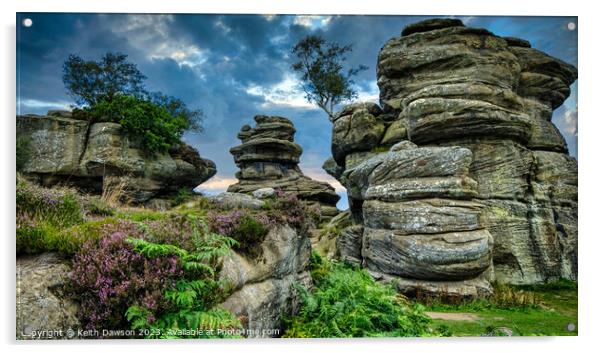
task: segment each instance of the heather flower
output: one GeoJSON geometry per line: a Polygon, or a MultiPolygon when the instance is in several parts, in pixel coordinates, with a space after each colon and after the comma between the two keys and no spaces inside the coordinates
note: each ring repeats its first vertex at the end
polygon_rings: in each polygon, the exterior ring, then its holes
{"type": "Polygon", "coordinates": [[[80,318],[86,329],[121,328],[129,328],[129,324],[124,317],[124,313],[130,306],[141,304],[154,311],[162,311],[170,305],[163,297],[162,293],[167,289],[173,287],[177,279],[182,276],[182,271],[175,256],[160,257],[149,259],[134,251],[133,246],[126,240],[133,235],[142,236],[141,232],[133,230],[131,222],[123,222],[116,225],[108,226],[104,229],[111,232],[105,234],[98,239],[91,239],[84,243],[82,247],[73,260],[73,269],[71,273],[72,293],[81,302],[80,318]]]}

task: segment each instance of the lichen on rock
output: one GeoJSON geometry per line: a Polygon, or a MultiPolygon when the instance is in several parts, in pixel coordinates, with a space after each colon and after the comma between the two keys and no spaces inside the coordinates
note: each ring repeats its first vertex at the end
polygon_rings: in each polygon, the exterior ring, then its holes
{"type": "Polygon", "coordinates": [[[372,103],[355,103],[343,108],[333,121],[332,158],[323,168],[339,180],[348,190],[351,214],[363,227],[361,263],[382,280],[398,279],[400,290],[408,293],[440,291],[463,296],[478,296],[490,293],[489,280],[517,284],[543,283],[561,278],[577,279],[577,161],[567,153],[567,143],[551,121],[552,113],[570,94],[570,86],[577,78],[577,69],[532,47],[523,39],[499,37],[485,29],[467,27],[458,19],[431,19],[406,26],[401,35],[386,42],[378,55],[377,78],[382,108],[372,103]],[[456,249],[444,234],[465,234],[467,243],[456,249]],[[437,264],[446,264],[447,268],[436,270],[437,264]]]}

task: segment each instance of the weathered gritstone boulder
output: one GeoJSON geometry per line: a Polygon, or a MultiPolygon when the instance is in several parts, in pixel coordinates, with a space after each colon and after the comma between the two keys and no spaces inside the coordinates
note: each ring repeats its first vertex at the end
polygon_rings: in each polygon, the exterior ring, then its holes
{"type": "Polygon", "coordinates": [[[258,115],[254,118],[256,123],[255,127],[244,125],[238,135],[243,144],[233,147],[230,151],[234,158],[236,164],[241,170],[235,175],[240,181],[229,187],[227,191],[237,193],[252,194],[257,190],[267,188],[280,189],[288,194],[293,194],[311,205],[319,206],[323,216],[327,218],[335,216],[338,212],[336,205],[340,197],[336,194],[333,187],[326,183],[314,180],[304,175],[298,166],[299,160],[302,150],[300,146],[294,142],[295,129],[291,121],[283,117],[258,115]]]}
{"type": "Polygon", "coordinates": [[[17,308],[16,321],[16,339],[20,340],[27,339],[61,339],[78,338],[74,336],[69,337],[68,330],[77,331],[81,326],[77,316],[79,308],[77,303],[67,298],[64,293],[64,289],[70,270],[68,263],[55,253],[47,253],[42,255],[18,257],[16,264],[16,304],[17,308]]]}
{"type": "Polygon", "coordinates": [[[482,278],[491,265],[493,242],[491,234],[484,227],[480,217],[484,206],[471,199],[476,195],[477,183],[468,176],[473,154],[467,148],[453,147],[431,147],[419,148],[407,141],[393,146],[389,152],[379,154],[344,172],[352,198],[361,200],[363,227],[363,234],[359,237],[350,228],[339,242],[346,251],[346,256],[361,263],[379,278],[398,278],[405,284],[399,289],[408,294],[419,292],[426,295],[471,297],[477,294],[482,295],[491,293],[491,286],[482,278]],[[473,284],[465,284],[467,280],[478,281],[480,290],[476,291],[473,284]],[[361,244],[361,252],[359,256],[353,250],[355,244],[361,244]],[[449,293],[445,289],[451,283],[455,286],[454,293],[449,293]]]}
{"type": "Polygon", "coordinates": [[[23,173],[48,186],[59,183],[73,184],[88,191],[99,193],[114,190],[122,196],[122,200],[135,203],[144,203],[155,197],[172,194],[183,188],[194,188],[211,177],[217,172],[213,161],[201,158],[196,150],[185,144],[172,147],[167,153],[158,153],[152,157],[142,150],[138,141],[126,134],[121,125],[114,123],[97,123],[89,125],[87,122],[70,118],[68,112],[50,112],[47,116],[26,115],[17,117],[17,137],[30,140],[31,153],[29,159],[23,168],[23,173]]]}
{"type": "MultiPolygon", "coordinates": [[[[371,229],[387,230],[391,234],[415,235],[417,228],[422,234],[441,229],[452,232],[460,225],[470,232],[487,229],[493,237],[493,271],[487,270],[472,280],[422,285],[431,290],[444,288],[448,292],[485,293],[488,279],[508,283],[523,284],[548,282],[560,278],[577,279],[577,161],[567,154],[567,145],[561,133],[551,121],[553,111],[569,96],[571,84],[577,79],[577,68],[530,47],[530,43],[521,39],[499,37],[485,29],[469,28],[457,19],[432,19],[410,25],[403,30],[401,36],[389,40],[379,52],[377,72],[382,110],[374,104],[356,103],[344,108],[335,117],[333,125],[333,159],[324,165],[324,169],[339,180],[348,190],[350,209],[354,220],[365,226],[363,245],[367,244],[366,234],[375,234],[371,229]],[[449,209],[446,203],[468,202],[472,206],[449,209]],[[467,210],[473,210],[478,222],[467,223],[467,210]],[[380,143],[374,141],[381,124],[385,127],[380,143]],[[471,153],[469,162],[459,153],[461,149],[471,153]],[[367,114],[374,126],[365,129],[367,114]],[[347,136],[355,137],[352,144],[342,140],[347,136]],[[442,148],[438,155],[427,148],[442,148]],[[361,131],[353,131],[353,126],[362,126],[361,131]],[[433,205],[433,199],[447,199],[433,205]],[[349,121],[337,122],[347,116],[349,121]]],[[[389,269],[378,256],[397,256],[393,246],[378,252],[369,252],[376,260],[363,258],[364,266],[380,266],[389,269]]],[[[412,289],[412,280],[403,279],[403,291],[412,289]]],[[[396,242],[405,254],[412,243],[396,242]]],[[[384,281],[389,274],[381,274],[384,281]]]]}
{"type": "Polygon", "coordinates": [[[23,172],[41,174],[69,174],[79,169],[79,160],[86,146],[86,133],[88,125],[85,121],[76,120],[68,118],[52,116],[44,117],[33,115],[17,116],[17,138],[27,139],[32,150],[30,154],[29,159],[23,168],[23,172]]]}
{"type": "Polygon", "coordinates": [[[299,307],[299,298],[293,285],[300,284],[308,288],[311,286],[311,278],[308,270],[311,248],[309,240],[306,234],[301,234],[287,226],[271,229],[261,244],[257,244],[261,249],[261,256],[254,260],[233,252],[224,259],[220,278],[229,281],[234,286],[234,292],[220,306],[232,312],[238,317],[242,317],[246,329],[250,330],[249,338],[276,337],[283,333],[282,315],[294,315],[299,307]]]}

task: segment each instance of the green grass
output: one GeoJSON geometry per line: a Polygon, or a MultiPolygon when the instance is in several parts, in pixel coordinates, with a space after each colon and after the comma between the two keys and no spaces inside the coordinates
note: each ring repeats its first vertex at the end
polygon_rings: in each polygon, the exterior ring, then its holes
{"type": "Polygon", "coordinates": [[[469,313],[477,315],[479,319],[475,321],[457,321],[434,319],[435,324],[449,328],[453,336],[479,336],[486,335],[496,328],[506,327],[512,330],[514,335],[529,336],[573,336],[578,334],[578,305],[577,286],[575,282],[565,281],[538,286],[528,286],[514,287],[520,291],[532,291],[536,295],[538,304],[534,305],[501,306],[489,301],[477,301],[456,305],[434,304],[427,306],[427,311],[454,313],[469,313]],[[571,332],[567,328],[569,324],[573,324],[576,328],[571,332]]]}

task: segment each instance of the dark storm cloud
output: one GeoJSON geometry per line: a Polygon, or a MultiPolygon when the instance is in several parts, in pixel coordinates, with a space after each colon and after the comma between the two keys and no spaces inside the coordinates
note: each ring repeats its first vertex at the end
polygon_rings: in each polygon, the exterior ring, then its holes
{"type": "MultiPolygon", "coordinates": [[[[371,100],[376,94],[376,61],[379,50],[389,38],[397,36],[405,25],[426,18],[421,16],[322,16],[198,15],[50,14],[18,14],[17,23],[27,16],[33,20],[32,28],[18,27],[18,64],[20,113],[40,113],[68,104],[72,101],[66,94],[61,80],[63,60],[72,52],[88,59],[97,59],[107,51],[120,51],[128,55],[148,77],[147,87],[181,98],[192,108],[202,108],[205,113],[205,134],[185,134],[186,141],[199,149],[202,155],[215,161],[218,167],[218,176],[208,183],[209,188],[222,189],[232,180],[237,169],[228,150],[239,142],[235,136],[243,124],[252,124],[252,117],[257,114],[280,115],[290,118],[297,127],[296,141],[304,148],[300,166],[310,176],[327,180],[328,176],[320,169],[322,162],[330,156],[331,125],[324,113],[304,102],[302,93],[295,87],[295,78],[290,69],[291,62],[290,49],[301,38],[310,33],[322,34],[326,39],[354,46],[346,63],[351,66],[366,65],[370,67],[355,79],[362,98],[371,100]]],[[[576,22],[576,18],[546,17],[460,17],[467,25],[486,28],[499,35],[520,37],[529,40],[533,47],[577,65],[577,30],[569,31],[566,24],[571,21],[576,22]]],[[[576,152],[577,101],[575,92],[554,115],[554,121],[567,139],[572,154],[576,152]]]]}

